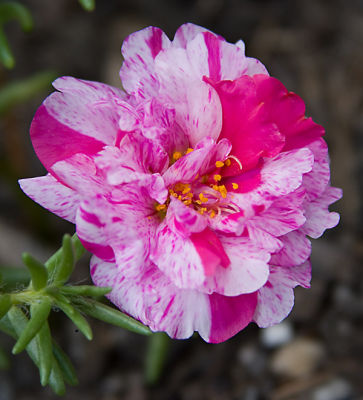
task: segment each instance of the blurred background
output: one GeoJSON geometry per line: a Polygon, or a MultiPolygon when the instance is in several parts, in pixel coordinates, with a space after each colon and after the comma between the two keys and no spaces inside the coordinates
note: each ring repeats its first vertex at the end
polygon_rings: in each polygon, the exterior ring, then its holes
{"type": "MultiPolygon", "coordinates": [[[[245,41],[247,55],[261,60],[267,67],[270,73],[303,98],[307,105],[307,114],[326,128],[326,136],[330,149],[333,185],[344,188],[344,198],[331,208],[341,213],[341,224],[313,243],[313,277],[311,290],[297,288],[295,308],[285,322],[273,328],[262,330],[252,325],[227,342],[219,345],[208,345],[198,337],[185,341],[173,342],[163,379],[157,387],[147,389],[143,384],[143,362],[147,339],[91,320],[95,339],[89,343],[60,312],[51,317],[52,332],[68,353],[76,366],[80,382],[79,386],[68,389],[65,399],[130,400],[237,400],[284,399],[340,400],[363,399],[363,211],[362,207],[363,185],[363,0],[239,0],[97,0],[95,12],[85,12],[76,0],[24,0],[34,19],[34,30],[24,34],[16,22],[8,22],[4,28],[16,61],[15,69],[7,70],[0,65],[0,90],[10,84],[24,82],[42,72],[56,76],[69,75],[119,86],[118,72],[121,64],[120,45],[128,34],[149,25],[159,26],[172,38],[178,26],[187,21],[202,25],[234,42],[241,38],[245,41]]],[[[28,251],[43,261],[60,245],[62,234],[74,231],[73,227],[35,204],[20,191],[16,179],[43,175],[45,171],[33,152],[29,136],[29,127],[33,114],[51,88],[41,83],[33,92],[15,100],[9,108],[0,103],[0,265],[21,266],[21,251],[28,251]]],[[[0,372],[0,400],[55,399],[51,391],[40,387],[38,372],[25,354],[11,358],[11,370],[0,372]]],[[[73,282],[87,283],[89,278],[86,259],[73,274],[73,282]]],[[[10,351],[13,341],[0,333],[0,342],[10,351]]]]}

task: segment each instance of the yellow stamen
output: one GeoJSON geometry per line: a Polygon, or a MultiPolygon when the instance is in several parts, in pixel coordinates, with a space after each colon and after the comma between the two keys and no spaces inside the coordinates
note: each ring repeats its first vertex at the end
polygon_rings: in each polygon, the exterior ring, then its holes
{"type": "Polygon", "coordinates": [[[233,190],[234,189],[238,189],[239,185],[236,183],[232,183],[233,190]]]}
{"type": "Polygon", "coordinates": [[[182,192],[182,194],[186,194],[191,191],[191,189],[188,185],[182,192]]]}
{"type": "Polygon", "coordinates": [[[220,161],[216,161],[216,163],[215,164],[217,168],[222,168],[224,166],[224,162],[220,161]]]}
{"type": "Polygon", "coordinates": [[[200,205],[203,203],[199,200],[197,200],[194,202],[200,205]]]}
{"type": "Polygon", "coordinates": [[[166,205],[164,204],[159,204],[155,207],[157,211],[160,211],[165,209],[166,207],[166,205]]]}
{"type": "Polygon", "coordinates": [[[210,213],[210,217],[213,218],[217,215],[216,214],[214,210],[211,210],[210,213]]]}
{"type": "Polygon", "coordinates": [[[225,164],[225,166],[230,166],[231,165],[231,161],[232,160],[228,159],[224,162],[225,164]]]}
{"type": "Polygon", "coordinates": [[[192,148],[188,148],[185,154],[188,154],[192,152],[193,151],[195,150],[192,148]]]}
{"type": "Polygon", "coordinates": [[[202,214],[203,215],[206,210],[207,212],[207,208],[203,207],[198,210],[200,214],[202,214]]]}
{"type": "Polygon", "coordinates": [[[205,197],[203,193],[200,193],[199,196],[200,201],[204,203],[207,202],[208,202],[208,198],[205,197]]]}
{"type": "Polygon", "coordinates": [[[173,154],[172,158],[176,161],[182,157],[182,153],[178,151],[175,151],[173,154]]]}
{"type": "Polygon", "coordinates": [[[218,187],[218,189],[224,199],[225,198],[227,197],[227,191],[225,185],[222,185],[218,187]]]}
{"type": "Polygon", "coordinates": [[[214,177],[213,177],[216,182],[220,181],[222,178],[222,176],[218,174],[215,174],[214,177]]]}

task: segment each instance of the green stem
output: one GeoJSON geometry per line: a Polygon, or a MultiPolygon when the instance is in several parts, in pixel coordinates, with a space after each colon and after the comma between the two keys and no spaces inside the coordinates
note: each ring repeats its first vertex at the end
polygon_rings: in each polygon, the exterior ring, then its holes
{"type": "Polygon", "coordinates": [[[145,380],[148,385],[155,385],[160,380],[165,364],[167,357],[169,346],[171,341],[167,334],[162,332],[158,332],[150,336],[148,344],[148,348],[146,357],[145,372],[145,380]]]}

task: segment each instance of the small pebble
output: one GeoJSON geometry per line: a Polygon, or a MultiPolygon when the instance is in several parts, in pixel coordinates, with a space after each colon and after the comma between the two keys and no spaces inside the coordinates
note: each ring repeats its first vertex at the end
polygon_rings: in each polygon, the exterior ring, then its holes
{"type": "Polygon", "coordinates": [[[262,343],[265,347],[271,348],[275,348],[280,346],[286,344],[292,340],[294,335],[293,329],[291,323],[286,321],[279,324],[261,330],[260,338],[262,343]]]}
{"type": "Polygon", "coordinates": [[[299,338],[278,349],[273,356],[271,362],[271,368],[272,372],[285,377],[298,379],[309,376],[310,374],[314,372],[323,358],[325,353],[324,349],[320,342],[311,339],[303,338],[299,338]]]}
{"type": "Polygon", "coordinates": [[[312,396],[312,400],[349,400],[353,399],[353,391],[351,385],[345,380],[338,378],[333,380],[318,388],[313,392],[312,396]]]}

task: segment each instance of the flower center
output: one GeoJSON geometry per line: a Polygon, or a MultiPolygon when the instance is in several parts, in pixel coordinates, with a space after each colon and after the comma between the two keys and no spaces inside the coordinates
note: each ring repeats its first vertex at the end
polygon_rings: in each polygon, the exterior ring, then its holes
{"type": "MultiPolygon", "coordinates": [[[[165,203],[161,204],[157,203],[155,209],[163,219],[165,216],[172,197],[177,199],[187,206],[193,208],[202,215],[205,214],[212,218],[214,218],[222,213],[233,213],[241,211],[237,207],[229,202],[227,197],[228,193],[226,186],[223,183],[223,169],[231,165],[231,159],[235,160],[242,170],[242,163],[235,157],[231,155],[223,161],[221,160],[216,161],[214,166],[211,169],[213,170],[212,174],[206,174],[200,177],[197,175],[193,182],[187,183],[179,182],[169,189],[169,196],[165,203]]],[[[191,147],[183,155],[180,151],[175,151],[172,156],[172,163],[177,161],[185,155],[193,151],[191,147]]],[[[231,185],[233,190],[238,189],[238,184],[233,182],[231,185]]]]}

